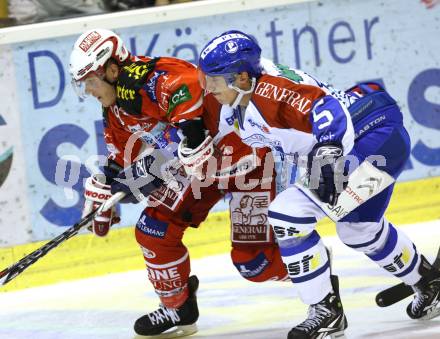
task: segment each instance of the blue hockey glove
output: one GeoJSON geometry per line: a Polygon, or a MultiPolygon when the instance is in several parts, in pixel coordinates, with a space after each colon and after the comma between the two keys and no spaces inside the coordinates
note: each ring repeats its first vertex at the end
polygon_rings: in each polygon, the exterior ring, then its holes
{"type": "Polygon", "coordinates": [[[309,154],[307,167],[309,178],[309,188],[316,193],[322,202],[327,203],[333,206],[337,203],[338,196],[346,186],[346,182],[342,182],[340,181],[346,178],[342,176],[344,164],[338,163],[338,159],[343,156],[343,150],[341,145],[337,143],[317,143],[309,154]]]}
{"type": "Polygon", "coordinates": [[[106,180],[105,184],[109,185],[113,182],[114,178],[116,178],[121,170],[124,168],[121,166],[113,160],[109,159],[107,159],[107,163],[103,166],[103,172],[105,176],[106,180]]]}
{"type": "Polygon", "coordinates": [[[160,187],[163,181],[160,177],[160,165],[163,163],[157,158],[153,155],[149,155],[138,160],[128,167],[119,172],[117,176],[111,183],[111,190],[112,194],[119,192],[123,192],[127,195],[121,200],[121,203],[137,203],[144,199],[155,190],[160,187]]]}

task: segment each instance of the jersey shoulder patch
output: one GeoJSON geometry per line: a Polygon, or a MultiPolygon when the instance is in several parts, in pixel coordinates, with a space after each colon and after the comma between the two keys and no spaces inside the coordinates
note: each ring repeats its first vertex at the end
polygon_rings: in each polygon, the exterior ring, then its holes
{"type": "Polygon", "coordinates": [[[304,78],[297,70],[290,68],[287,66],[280,64],[276,64],[276,67],[279,72],[279,75],[288,79],[296,83],[300,83],[304,81],[304,78]]]}
{"type": "Polygon", "coordinates": [[[140,60],[132,62],[122,67],[119,74],[116,86],[116,91],[117,103],[119,107],[123,108],[126,113],[133,115],[137,115],[141,114],[142,106],[142,96],[139,92],[145,85],[147,77],[153,70],[158,59],[158,58],[145,62],[140,60]]]}

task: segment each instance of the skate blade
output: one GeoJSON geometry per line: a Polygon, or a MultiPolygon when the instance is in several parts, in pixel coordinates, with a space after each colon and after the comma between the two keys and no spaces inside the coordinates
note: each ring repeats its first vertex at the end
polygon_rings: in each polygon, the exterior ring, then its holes
{"type": "Polygon", "coordinates": [[[428,320],[430,320],[439,316],[440,314],[440,305],[439,308],[437,308],[433,310],[426,315],[420,318],[419,320],[423,321],[428,320]]]}
{"type": "Polygon", "coordinates": [[[183,325],[175,327],[172,328],[167,331],[157,335],[149,336],[136,335],[133,339],[145,339],[149,338],[154,339],[165,339],[178,338],[182,337],[189,336],[196,333],[198,329],[196,324],[192,324],[190,325],[183,325]]]}
{"type": "Polygon", "coordinates": [[[328,339],[346,339],[346,337],[344,331],[344,330],[341,331],[332,333],[327,336],[328,339]]]}

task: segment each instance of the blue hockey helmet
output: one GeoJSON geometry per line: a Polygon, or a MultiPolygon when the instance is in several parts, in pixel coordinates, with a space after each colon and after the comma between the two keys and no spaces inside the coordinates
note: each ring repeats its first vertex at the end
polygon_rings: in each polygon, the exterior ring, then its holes
{"type": "Polygon", "coordinates": [[[199,68],[206,76],[223,76],[229,85],[234,82],[234,76],[236,73],[247,72],[250,77],[257,78],[261,75],[262,69],[260,63],[261,49],[254,38],[238,30],[227,31],[212,39],[203,49],[199,58],[199,68]]]}

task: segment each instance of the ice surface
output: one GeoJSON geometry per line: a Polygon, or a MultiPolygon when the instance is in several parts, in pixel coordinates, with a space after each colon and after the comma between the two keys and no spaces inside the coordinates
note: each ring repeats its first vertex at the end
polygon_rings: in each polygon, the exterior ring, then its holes
{"type": "MultiPolygon", "coordinates": [[[[11,339],[77,339],[132,338],[134,334],[132,327],[134,321],[143,314],[156,308],[158,301],[152,288],[147,284],[146,271],[133,271],[128,273],[116,274],[12,292],[0,293],[0,338],[11,339]]],[[[198,275],[200,282],[198,297],[201,316],[198,323],[199,332],[190,338],[216,338],[265,339],[286,338],[289,329],[305,318],[306,308],[297,298],[292,284],[288,282],[251,283],[241,278],[231,263],[227,254],[192,261],[192,273],[198,275]]],[[[378,308],[373,300],[377,291],[399,281],[383,271],[362,255],[345,246],[336,237],[325,238],[325,244],[331,245],[334,256],[334,271],[340,276],[341,294],[349,325],[346,334],[347,338],[396,339],[440,339],[440,318],[425,322],[410,320],[404,312],[409,299],[387,308],[378,308]]],[[[440,244],[440,220],[426,223],[406,226],[401,229],[409,235],[427,257],[433,259],[440,244]]]]}

